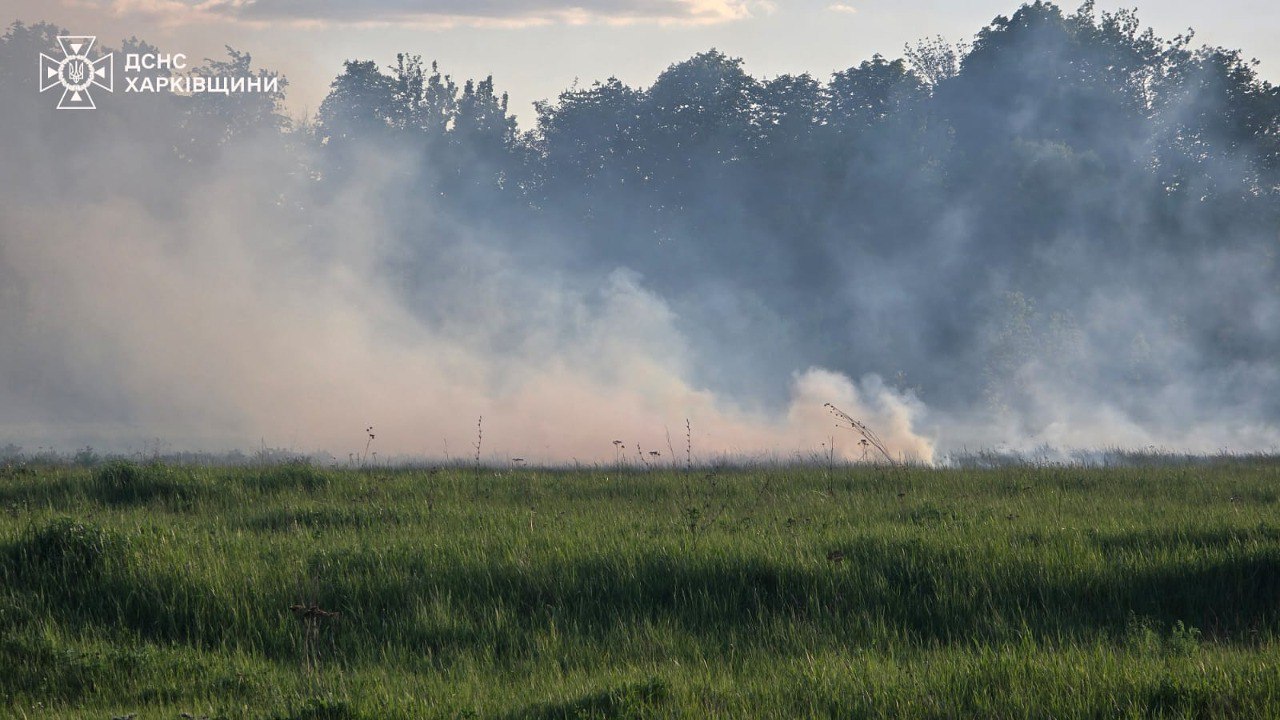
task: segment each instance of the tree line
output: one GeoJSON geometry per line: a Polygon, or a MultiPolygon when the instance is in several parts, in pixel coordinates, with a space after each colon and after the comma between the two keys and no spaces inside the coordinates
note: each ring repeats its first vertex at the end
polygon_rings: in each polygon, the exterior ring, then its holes
{"type": "MultiPolygon", "coordinates": [[[[385,259],[387,275],[425,317],[431,315],[431,279],[455,270],[450,252],[463,238],[499,246],[537,272],[629,269],[675,308],[707,365],[706,382],[738,387],[806,363],[900,378],[933,402],[960,407],[982,401],[1013,409],[1031,402],[1019,387],[1030,366],[1088,388],[1139,387],[1154,392],[1176,379],[1247,368],[1239,379],[1212,386],[1213,402],[1231,404],[1274,379],[1280,324],[1266,321],[1280,305],[1280,92],[1241,51],[1196,45],[1192,33],[1161,39],[1133,11],[1099,12],[1090,1],[1072,12],[1039,0],[993,20],[968,41],[920,40],[894,59],[877,55],[825,78],[804,74],[753,78],[737,57],[712,49],[671,65],[645,88],[611,78],[577,86],[536,105],[533,122],[522,129],[493,78],[458,81],[418,55],[401,54],[389,68],[369,60],[347,60],[313,119],[289,121],[282,97],[160,97],[106,107],[83,141],[122,142],[164,163],[177,176],[198,173],[230,146],[254,144],[272,172],[308,179],[279,205],[305,222],[307,206],[353,193],[379,158],[395,158],[395,178],[367,200],[383,207],[397,250],[385,259]]],[[[53,26],[14,24],[0,45],[0,93],[34,92],[29,72],[36,49],[57,48],[53,26]]],[[[253,73],[249,54],[233,51],[197,72],[253,73]]],[[[0,109],[14,127],[42,110],[25,97],[0,109]]],[[[10,148],[10,158],[44,161],[44,150],[10,148]]],[[[1263,415],[1280,416],[1278,401],[1267,402],[1263,415]]]]}

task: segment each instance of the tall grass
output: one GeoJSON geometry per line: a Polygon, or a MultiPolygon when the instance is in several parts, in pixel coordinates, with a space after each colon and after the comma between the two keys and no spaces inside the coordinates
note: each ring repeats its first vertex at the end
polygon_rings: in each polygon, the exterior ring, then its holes
{"type": "Polygon", "coordinates": [[[324,469],[305,464],[228,468],[114,464],[93,469],[49,467],[0,477],[0,714],[22,717],[176,717],[355,718],[414,717],[1018,717],[1255,717],[1280,715],[1280,678],[1273,664],[1280,646],[1280,463],[1262,457],[1209,463],[1126,468],[1006,467],[979,469],[768,467],[700,473],[615,468],[575,471],[324,469]]]}

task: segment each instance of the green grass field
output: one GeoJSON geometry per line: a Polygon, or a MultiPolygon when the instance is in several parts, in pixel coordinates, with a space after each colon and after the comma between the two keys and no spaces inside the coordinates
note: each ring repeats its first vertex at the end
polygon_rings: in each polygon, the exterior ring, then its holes
{"type": "Polygon", "coordinates": [[[783,467],[712,471],[544,470],[333,470],[294,465],[259,468],[200,468],[111,464],[94,469],[8,467],[0,471],[0,715],[44,718],[196,718],[1017,717],[1280,717],[1280,461],[1224,459],[1142,468],[1012,467],[991,470],[783,467]],[[313,604],[340,617],[300,620],[289,606],[313,604]]]}

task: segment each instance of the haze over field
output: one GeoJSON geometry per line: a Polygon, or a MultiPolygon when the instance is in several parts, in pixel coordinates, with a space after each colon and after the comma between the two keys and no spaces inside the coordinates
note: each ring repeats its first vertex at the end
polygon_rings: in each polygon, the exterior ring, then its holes
{"type": "MultiPolygon", "coordinates": [[[[494,81],[454,79],[407,55],[396,67],[349,61],[311,123],[287,122],[280,95],[201,96],[102,94],[95,112],[59,112],[37,86],[36,57],[57,51],[56,27],[15,24],[0,45],[0,446],[135,449],[157,437],[174,450],[280,446],[342,454],[363,448],[371,425],[379,453],[471,457],[481,414],[485,457],[614,461],[616,446],[683,456],[686,417],[697,456],[814,453],[834,436],[839,454],[863,456],[822,407],[828,401],[870,424],[894,452],[928,461],[960,447],[1159,447],[1194,452],[1280,448],[1280,94],[1241,53],[1153,35],[1134,14],[1014,6],[962,46],[927,40],[899,60],[875,57],[831,77],[751,77],[738,59],[712,50],[678,62],[641,88],[610,79],[576,84],[519,127],[494,81]]],[[[234,52],[197,70],[210,76],[258,73],[248,56],[234,52]]]]}

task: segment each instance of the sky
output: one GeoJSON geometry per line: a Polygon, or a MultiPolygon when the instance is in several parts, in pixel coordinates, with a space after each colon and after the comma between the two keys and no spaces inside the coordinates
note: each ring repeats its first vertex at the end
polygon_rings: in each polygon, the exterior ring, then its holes
{"type": "MultiPolygon", "coordinates": [[[[345,59],[371,59],[388,66],[401,51],[440,61],[441,70],[457,79],[494,76],[498,89],[511,93],[511,108],[526,128],[533,119],[532,102],[553,98],[576,82],[584,84],[614,76],[633,86],[647,86],[666,66],[713,47],[744,60],[748,71],[760,78],[807,71],[820,79],[878,54],[899,57],[907,43],[940,35],[951,41],[968,39],[998,15],[1015,12],[1018,0],[892,0],[397,0],[0,0],[0,23],[50,21],[75,34],[96,35],[109,46],[133,35],[167,51],[195,58],[222,57],[224,44],[252,54],[256,65],[281,72],[290,80],[288,111],[296,117],[314,113],[345,59]]],[[[1198,43],[1237,48],[1261,61],[1262,77],[1280,82],[1279,4],[1271,0],[1159,0],[1124,4],[1098,2],[1100,11],[1135,6],[1142,21],[1167,38],[1194,27],[1198,43]]]]}

